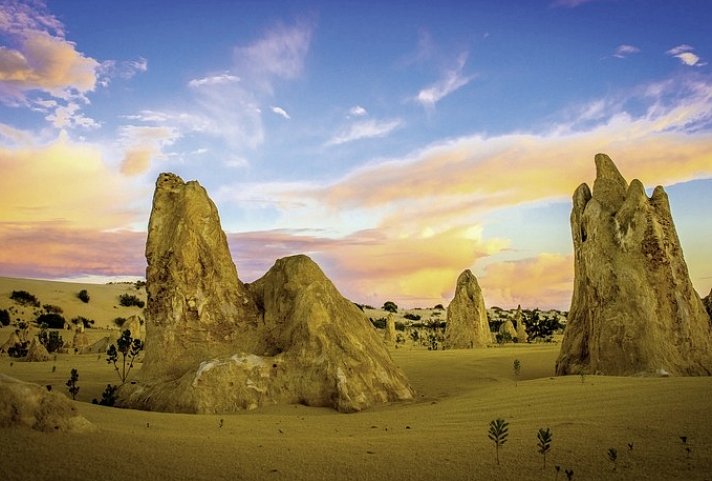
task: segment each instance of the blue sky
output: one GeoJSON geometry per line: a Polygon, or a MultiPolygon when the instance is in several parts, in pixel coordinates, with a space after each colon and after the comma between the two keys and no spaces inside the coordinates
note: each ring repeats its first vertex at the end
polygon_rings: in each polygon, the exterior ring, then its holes
{"type": "Polygon", "coordinates": [[[217,204],[242,279],[257,279],[280,256],[304,252],[315,258],[346,296],[375,305],[392,298],[406,305],[429,305],[450,299],[458,273],[469,267],[479,276],[488,304],[568,307],[572,282],[571,241],[567,223],[571,194],[578,183],[594,181],[593,155],[608,152],[628,179],[640,178],[648,188],[666,185],[695,287],[705,296],[712,285],[712,262],[703,248],[712,231],[706,209],[712,196],[712,77],[710,73],[712,8],[706,1],[585,0],[433,2],[25,1],[0,0],[0,163],[1,239],[0,276],[93,279],[142,276],[146,264],[142,254],[154,180],[159,172],[170,171],[202,183],[217,204]]]}

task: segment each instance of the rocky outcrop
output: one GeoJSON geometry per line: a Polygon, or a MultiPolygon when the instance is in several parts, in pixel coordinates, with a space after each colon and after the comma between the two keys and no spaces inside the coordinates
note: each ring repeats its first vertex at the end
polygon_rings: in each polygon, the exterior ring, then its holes
{"type": "Polygon", "coordinates": [[[611,375],[628,375],[665,372],[675,375],[707,375],[712,373],[712,335],[710,320],[698,295],[693,289],[664,189],[658,185],[649,199],[641,182],[634,179],[629,186],[609,157],[599,153],[595,158],[597,174],[592,193],[586,183],[579,186],[574,193],[571,220],[575,259],[574,291],[568,320],[556,369],[557,374],[596,373],[611,375]]]}
{"type": "Polygon", "coordinates": [[[386,325],[384,333],[384,342],[388,345],[395,345],[396,341],[397,334],[396,332],[395,321],[393,313],[388,313],[386,320],[386,325]]]}
{"type": "Polygon", "coordinates": [[[132,315],[126,319],[126,321],[122,327],[121,331],[129,330],[131,334],[132,339],[138,339],[144,342],[145,338],[145,323],[143,319],[136,315],[132,315]]]}
{"type": "Polygon", "coordinates": [[[7,340],[0,347],[0,354],[8,354],[9,350],[18,344],[22,344],[22,340],[19,334],[20,332],[18,329],[10,334],[7,340]]]}
{"type": "Polygon", "coordinates": [[[45,346],[41,343],[37,337],[33,337],[31,341],[29,346],[27,355],[25,360],[29,362],[44,362],[50,360],[50,355],[45,346]]]}
{"type": "Polygon", "coordinates": [[[712,323],[712,290],[711,290],[707,297],[703,298],[702,300],[708,314],[712,323]]]}
{"type": "Polygon", "coordinates": [[[482,293],[476,278],[469,269],[462,272],[458,278],[454,297],[447,309],[444,349],[459,349],[481,347],[487,346],[492,340],[483,297],[482,293]]]}
{"type": "Polygon", "coordinates": [[[162,173],[157,182],[147,244],[147,307],[145,356],[138,382],[124,385],[120,391],[120,406],[152,410],[201,413],[228,413],[276,403],[301,403],[314,406],[329,406],[344,412],[358,411],[374,404],[412,398],[412,391],[404,375],[393,363],[380,337],[361,310],[343,297],[315,263],[306,256],[294,256],[278,260],[265,276],[248,286],[239,281],[215,207],[197,181],[185,183],[175,175],[162,173]]]}
{"type": "Polygon", "coordinates": [[[518,342],[517,336],[517,332],[512,321],[508,319],[503,322],[500,326],[498,332],[502,336],[504,336],[505,340],[507,335],[510,340],[517,340],[518,342]]]}
{"type": "Polygon", "coordinates": [[[526,327],[524,323],[524,319],[523,314],[521,309],[521,305],[518,305],[517,311],[515,313],[514,321],[516,324],[516,333],[518,342],[521,343],[527,342],[528,338],[526,331],[526,327]]]}
{"type": "Polygon", "coordinates": [[[39,385],[20,381],[0,373],[0,427],[23,427],[45,432],[68,431],[73,432],[94,430],[93,425],[78,413],[74,405],[63,395],[49,391],[39,385]]]}
{"type": "Polygon", "coordinates": [[[86,352],[90,345],[89,339],[85,331],[84,326],[80,324],[76,329],[73,338],[72,342],[72,346],[75,352],[81,354],[86,352]]]}

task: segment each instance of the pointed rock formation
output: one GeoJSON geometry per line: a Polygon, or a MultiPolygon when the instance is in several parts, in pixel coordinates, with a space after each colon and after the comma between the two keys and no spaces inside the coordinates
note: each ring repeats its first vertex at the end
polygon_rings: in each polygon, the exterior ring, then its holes
{"type": "Polygon", "coordinates": [[[8,338],[2,346],[0,346],[0,354],[7,354],[11,348],[18,344],[20,344],[22,341],[19,334],[21,332],[18,330],[13,331],[8,338]]]}
{"type": "Polygon", "coordinates": [[[528,338],[526,331],[526,327],[524,323],[523,312],[522,314],[521,305],[518,305],[517,311],[516,311],[514,319],[516,326],[517,339],[519,343],[527,342],[528,338]]]}
{"type": "Polygon", "coordinates": [[[476,278],[468,268],[458,278],[454,297],[447,309],[444,349],[461,349],[487,346],[492,340],[483,297],[482,293],[476,278]]]}
{"type": "Polygon", "coordinates": [[[75,352],[80,354],[85,353],[86,349],[90,346],[89,340],[82,323],[76,329],[73,338],[72,342],[72,346],[75,352]]]}
{"type": "Polygon", "coordinates": [[[384,342],[388,345],[394,345],[396,342],[396,337],[397,335],[395,326],[395,322],[393,313],[388,313],[386,320],[386,326],[384,334],[384,342]]]}
{"type": "Polygon", "coordinates": [[[508,319],[502,323],[499,328],[499,335],[509,335],[510,340],[518,340],[517,336],[517,332],[512,321],[508,319]]]}
{"type": "Polygon", "coordinates": [[[138,339],[144,342],[145,338],[145,321],[135,314],[127,318],[124,324],[121,329],[122,332],[128,329],[130,331],[132,339],[138,339]]]}
{"type": "Polygon", "coordinates": [[[673,375],[707,375],[712,373],[712,330],[702,302],[692,286],[664,189],[658,185],[649,199],[641,182],[634,179],[629,186],[609,157],[599,153],[595,158],[597,174],[593,192],[583,183],[574,193],[571,220],[575,259],[574,291],[568,321],[556,367],[557,374],[597,373],[612,375],[652,374],[663,370],[673,375]]]}
{"type": "Polygon", "coordinates": [[[329,406],[344,412],[358,411],[374,404],[412,398],[412,391],[404,375],[393,363],[382,341],[363,312],[340,294],[315,263],[306,256],[294,256],[278,260],[268,273],[248,287],[239,281],[215,207],[197,181],[185,183],[174,174],[161,174],[157,182],[147,244],[147,306],[145,358],[138,382],[121,386],[119,404],[126,407],[173,412],[228,413],[274,403],[301,403],[314,406],[329,406]]]}
{"type": "Polygon", "coordinates": [[[50,360],[50,355],[45,347],[39,340],[36,336],[31,340],[25,360],[29,362],[44,362],[50,360]]]}
{"type": "Polygon", "coordinates": [[[95,429],[93,425],[79,414],[73,403],[62,394],[47,391],[44,387],[18,380],[4,374],[0,374],[0,427],[23,427],[45,432],[67,431],[74,432],[91,431],[95,429]]]}

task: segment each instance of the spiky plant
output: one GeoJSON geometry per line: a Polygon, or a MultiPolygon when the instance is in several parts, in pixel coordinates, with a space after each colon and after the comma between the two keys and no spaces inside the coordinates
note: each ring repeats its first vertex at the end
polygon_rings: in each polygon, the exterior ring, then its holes
{"type": "Polygon", "coordinates": [[[490,440],[492,440],[495,445],[496,457],[496,461],[498,465],[500,464],[499,457],[499,449],[506,443],[508,436],[508,423],[503,419],[499,418],[490,422],[489,427],[488,436],[490,440]]]}
{"type": "Polygon", "coordinates": [[[79,378],[77,369],[73,368],[70,373],[70,377],[65,384],[73,400],[76,400],[76,396],[78,393],[80,388],[76,385],[79,378]]]}
{"type": "Polygon", "coordinates": [[[566,476],[568,481],[570,481],[572,480],[574,476],[574,472],[573,469],[567,469],[565,470],[565,474],[566,476]]]}
{"type": "Polygon", "coordinates": [[[113,364],[115,370],[123,385],[126,381],[130,372],[134,365],[135,360],[141,350],[143,345],[140,339],[133,339],[131,335],[131,331],[127,329],[123,331],[121,335],[117,341],[116,345],[112,344],[107,351],[107,363],[113,364]],[[119,360],[119,354],[121,354],[121,360],[119,360]],[[120,362],[121,367],[118,366],[120,362]]]}
{"type": "Polygon", "coordinates": [[[519,359],[515,359],[513,362],[513,369],[515,380],[515,386],[517,386],[518,381],[521,369],[521,363],[519,359]]]}
{"type": "Polygon", "coordinates": [[[537,435],[537,445],[538,451],[543,457],[543,468],[546,469],[546,454],[550,451],[551,447],[552,439],[552,434],[549,428],[539,428],[537,435]]]}

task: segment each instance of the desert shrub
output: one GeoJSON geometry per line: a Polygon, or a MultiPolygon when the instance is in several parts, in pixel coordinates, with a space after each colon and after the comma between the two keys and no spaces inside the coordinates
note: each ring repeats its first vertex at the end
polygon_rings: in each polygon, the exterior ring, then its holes
{"type": "Polygon", "coordinates": [[[120,305],[127,307],[135,306],[141,308],[145,307],[145,302],[138,298],[137,296],[129,294],[123,294],[119,296],[120,305]]]}
{"type": "Polygon", "coordinates": [[[57,331],[49,331],[45,328],[43,328],[40,333],[38,337],[40,342],[46,349],[50,354],[59,350],[63,347],[64,343],[62,338],[57,331]]]}
{"type": "Polygon", "coordinates": [[[61,314],[64,312],[63,311],[62,307],[55,305],[47,304],[45,304],[42,306],[46,313],[51,314],[61,314]]]}
{"type": "Polygon", "coordinates": [[[8,348],[8,356],[15,358],[22,358],[27,356],[30,342],[28,341],[22,341],[8,348]]]}
{"type": "Polygon", "coordinates": [[[417,330],[413,329],[414,330],[411,330],[409,334],[411,339],[414,343],[418,341],[419,341],[419,334],[417,330]]]}
{"type": "Polygon", "coordinates": [[[87,303],[90,301],[90,297],[86,289],[83,289],[78,292],[77,296],[82,302],[87,303]]]}
{"type": "Polygon", "coordinates": [[[404,316],[405,319],[416,321],[421,319],[421,316],[416,314],[408,313],[407,312],[404,316]]]}
{"type": "Polygon", "coordinates": [[[77,380],[78,382],[79,377],[77,369],[73,368],[70,373],[70,378],[65,384],[73,400],[76,400],[76,396],[80,389],[77,385],[77,380]]]}
{"type": "Polygon", "coordinates": [[[387,324],[387,319],[385,318],[381,318],[375,319],[369,318],[374,327],[378,329],[385,329],[387,324]]]}
{"type": "Polygon", "coordinates": [[[428,328],[432,330],[445,329],[447,322],[442,320],[436,319],[430,319],[426,324],[428,328]]]}
{"type": "Polygon", "coordinates": [[[95,321],[91,319],[88,319],[82,316],[77,316],[70,321],[72,324],[77,325],[81,324],[86,328],[92,328],[95,323],[95,321]]]}
{"type": "Polygon", "coordinates": [[[396,331],[404,331],[405,329],[405,325],[403,322],[397,321],[394,324],[396,331]]]}
{"type": "Polygon", "coordinates": [[[444,306],[442,304],[438,304],[433,307],[434,310],[445,310],[444,306]]]}
{"type": "Polygon", "coordinates": [[[49,328],[54,329],[63,329],[65,324],[65,319],[62,315],[55,313],[46,313],[42,314],[36,318],[37,325],[45,325],[49,328]]]}
{"type": "Polygon", "coordinates": [[[563,327],[558,316],[551,318],[542,318],[540,315],[538,310],[534,310],[529,318],[525,318],[524,322],[527,335],[529,341],[537,339],[545,340],[550,339],[555,331],[563,328],[563,327]]]}
{"type": "Polygon", "coordinates": [[[495,333],[499,332],[499,330],[501,326],[505,321],[504,319],[490,319],[488,318],[489,327],[491,332],[495,333]]]}
{"type": "Polygon", "coordinates": [[[106,388],[102,393],[102,399],[98,402],[96,398],[92,400],[92,403],[105,406],[114,406],[117,399],[117,394],[118,386],[107,384],[106,388]]]}
{"type": "Polygon", "coordinates": [[[396,313],[398,309],[398,306],[392,301],[386,301],[383,305],[382,309],[389,312],[396,313]]]}
{"type": "Polygon", "coordinates": [[[428,346],[428,350],[437,350],[438,348],[439,337],[434,334],[429,334],[428,337],[428,341],[429,345],[428,346]]]}
{"type": "Polygon", "coordinates": [[[113,322],[118,327],[122,327],[125,323],[127,320],[126,318],[122,317],[116,317],[113,322]]]}
{"type": "Polygon", "coordinates": [[[28,292],[23,290],[17,291],[12,291],[10,298],[20,305],[27,306],[39,307],[40,303],[38,299],[33,295],[28,292]]]}
{"type": "Polygon", "coordinates": [[[141,350],[143,345],[140,339],[133,339],[130,330],[126,329],[117,340],[116,345],[112,344],[107,351],[107,363],[113,364],[115,370],[121,380],[122,384],[126,382],[135,360],[141,350]],[[120,354],[121,359],[118,358],[120,354]]]}
{"type": "Polygon", "coordinates": [[[0,309],[0,326],[8,326],[10,323],[10,316],[8,311],[4,309],[0,309]]]}
{"type": "Polygon", "coordinates": [[[537,449],[539,453],[543,456],[543,468],[546,469],[546,454],[550,451],[551,447],[552,439],[552,434],[549,428],[540,428],[537,434],[537,449]]]}
{"type": "Polygon", "coordinates": [[[138,290],[146,286],[146,281],[141,280],[137,280],[134,284],[136,290],[138,290]]]}
{"type": "Polygon", "coordinates": [[[497,343],[500,344],[512,342],[512,337],[510,333],[506,332],[504,333],[497,333],[495,337],[497,343]]]}

